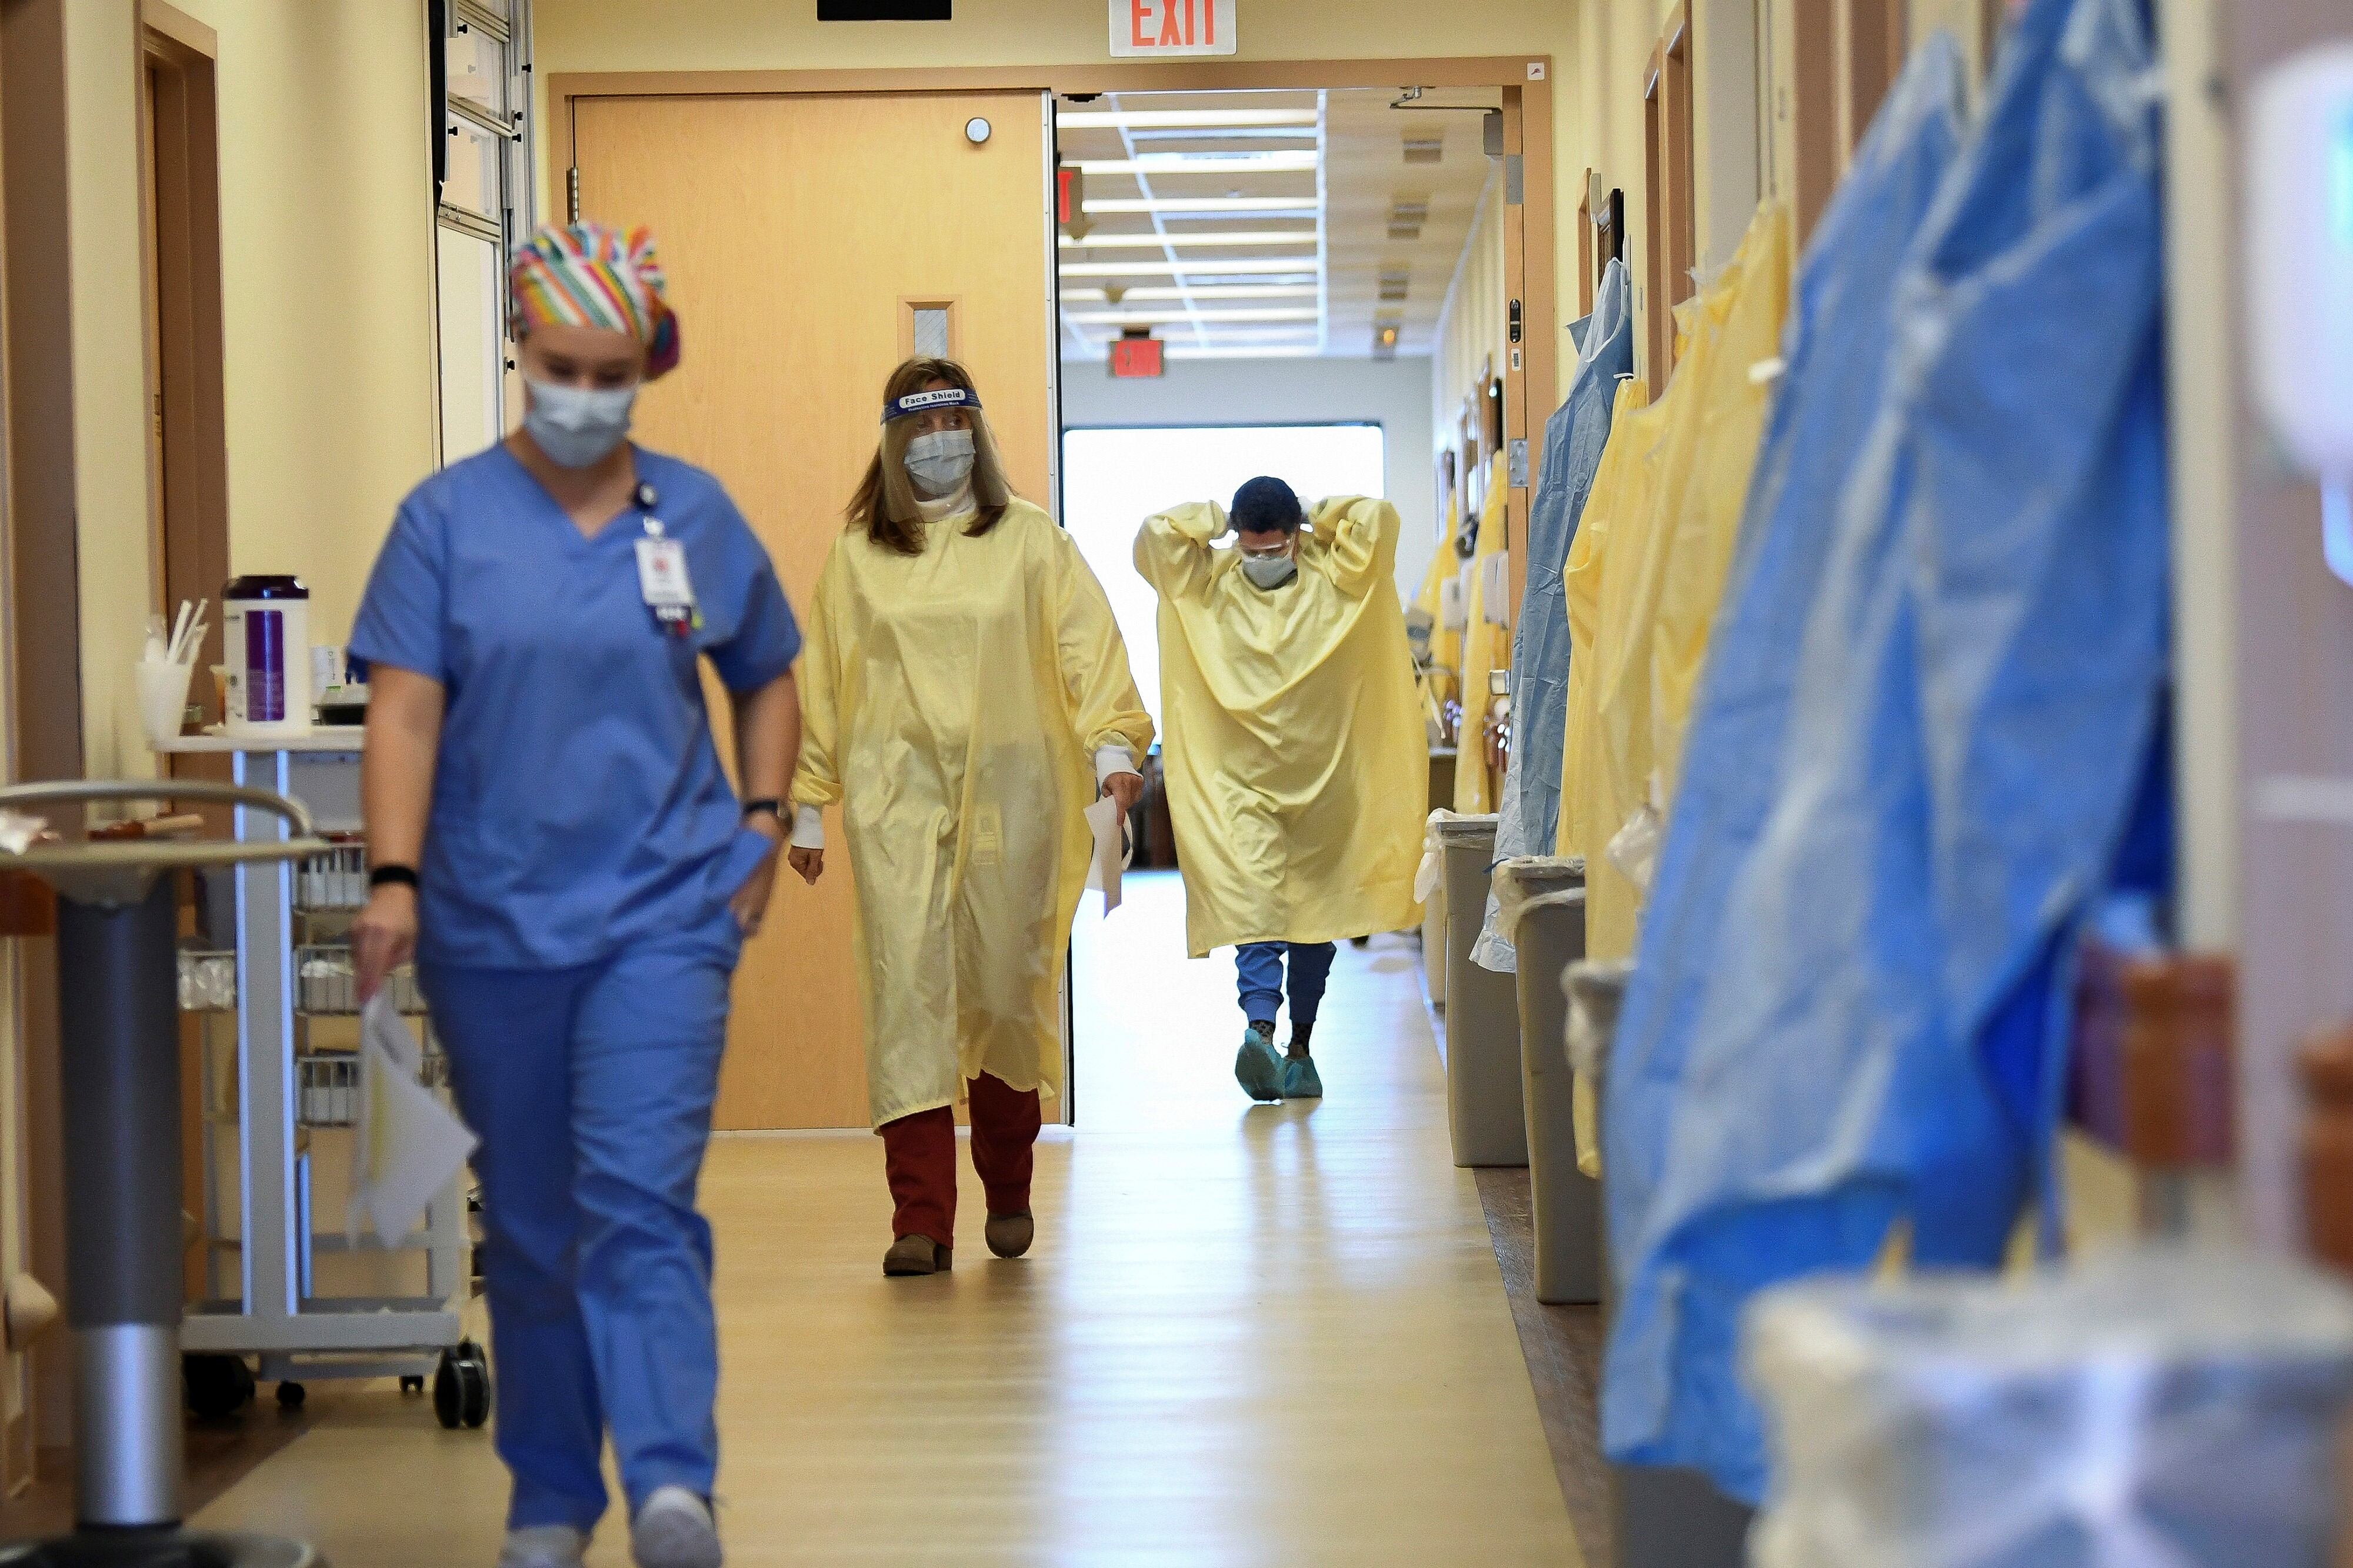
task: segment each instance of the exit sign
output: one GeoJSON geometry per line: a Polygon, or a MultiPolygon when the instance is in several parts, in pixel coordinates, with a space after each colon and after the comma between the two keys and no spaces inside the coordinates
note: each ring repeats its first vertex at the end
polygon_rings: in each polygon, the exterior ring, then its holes
{"type": "Polygon", "coordinates": [[[1110,367],[1113,377],[1120,379],[1161,377],[1165,373],[1165,345],[1158,340],[1147,337],[1123,337],[1111,343],[1110,367]]]}
{"type": "Polygon", "coordinates": [[[1110,53],[1118,58],[1167,58],[1236,54],[1235,0],[1109,0],[1110,53]]]}

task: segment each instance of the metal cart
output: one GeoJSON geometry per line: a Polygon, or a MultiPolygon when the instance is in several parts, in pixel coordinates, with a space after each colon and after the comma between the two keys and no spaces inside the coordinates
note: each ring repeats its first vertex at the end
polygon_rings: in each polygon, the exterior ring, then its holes
{"type": "MultiPolygon", "coordinates": [[[[348,1134],[358,1114],[357,998],[349,931],[368,893],[359,803],[359,730],[338,729],[269,742],[185,737],[173,751],[228,752],[237,784],[271,790],[304,805],[329,848],[290,862],[239,865],[229,871],[234,900],[216,899],[235,935],[232,947],[184,949],[180,958],[183,1003],[201,1022],[205,1292],[183,1324],[188,1401],[199,1415],[226,1415],[251,1399],[257,1381],[274,1383],[280,1405],[300,1405],[306,1379],[399,1377],[405,1393],[432,1386],[436,1415],[445,1426],[480,1427],[491,1411],[491,1373],[485,1352],[464,1334],[461,1314],[473,1289],[468,1184],[456,1179],[428,1206],[424,1226],[396,1242],[348,1238],[342,1203],[313,1201],[348,1163],[348,1134]],[[337,1258],[402,1255],[398,1268],[404,1288],[334,1289],[322,1279],[337,1258]]],[[[446,1089],[447,1068],[411,973],[393,978],[396,1001],[425,1026],[425,1082],[446,1089]]],[[[282,834],[277,820],[239,808],[234,835],[240,843],[282,834]]]]}

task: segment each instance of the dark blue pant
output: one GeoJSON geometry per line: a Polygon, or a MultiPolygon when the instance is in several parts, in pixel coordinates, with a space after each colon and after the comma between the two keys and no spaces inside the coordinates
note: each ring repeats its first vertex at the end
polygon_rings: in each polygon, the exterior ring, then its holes
{"type": "Polygon", "coordinates": [[[739,934],[723,909],[711,929],[642,942],[589,967],[542,972],[422,966],[421,977],[448,1057],[460,1114],[482,1141],[473,1161],[485,1198],[483,1265],[498,1380],[496,1444],[514,1479],[509,1525],[594,1527],[607,1504],[600,1458],[608,1431],[632,1511],[657,1488],[673,1483],[707,1497],[715,1479],[717,1348],[711,1293],[712,1229],[693,1206],[717,1089],[739,934]]]}
{"type": "Polygon", "coordinates": [[[1293,1030],[1311,1029],[1324,993],[1336,949],[1333,942],[1315,943],[1263,942],[1242,945],[1236,950],[1240,1003],[1250,1023],[1274,1023],[1283,1000],[1286,954],[1289,961],[1289,997],[1293,1030]]]}

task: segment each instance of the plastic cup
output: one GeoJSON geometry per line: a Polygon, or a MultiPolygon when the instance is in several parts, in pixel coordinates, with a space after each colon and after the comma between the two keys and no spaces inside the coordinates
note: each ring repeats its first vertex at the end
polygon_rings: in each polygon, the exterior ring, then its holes
{"type": "Polygon", "coordinates": [[[161,751],[178,739],[184,730],[192,665],[142,661],[136,668],[138,697],[143,727],[151,745],[161,751]]]}

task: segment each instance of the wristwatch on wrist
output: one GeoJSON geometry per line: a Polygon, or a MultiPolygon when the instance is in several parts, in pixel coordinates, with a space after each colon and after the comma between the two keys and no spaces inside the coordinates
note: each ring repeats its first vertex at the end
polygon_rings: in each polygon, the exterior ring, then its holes
{"type": "Polygon", "coordinates": [[[760,797],[745,801],[743,807],[744,816],[747,819],[754,816],[765,815],[776,819],[781,825],[783,811],[783,801],[775,797],[760,797]]]}
{"type": "Polygon", "coordinates": [[[420,885],[416,868],[399,863],[385,863],[374,866],[369,872],[369,882],[371,889],[389,885],[400,885],[414,890],[420,885]]]}

